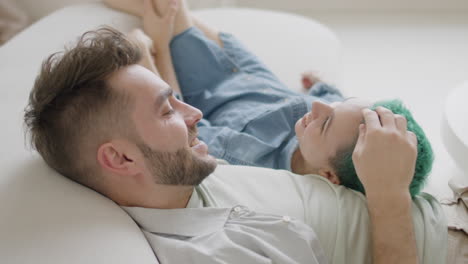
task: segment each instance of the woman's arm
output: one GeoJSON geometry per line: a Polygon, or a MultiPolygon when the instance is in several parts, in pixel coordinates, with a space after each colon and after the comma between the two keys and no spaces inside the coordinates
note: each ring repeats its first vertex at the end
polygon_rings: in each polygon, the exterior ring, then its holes
{"type": "Polygon", "coordinates": [[[143,20],[143,28],[146,33],[153,41],[153,46],[155,62],[157,68],[162,79],[169,84],[174,91],[179,94],[182,95],[174,69],[170,52],[170,42],[174,33],[174,25],[179,6],[178,2],[174,0],[169,1],[169,7],[163,12],[155,12],[162,9],[154,5],[160,3],[160,1],[144,0],[144,9],[142,18],[143,20]]]}

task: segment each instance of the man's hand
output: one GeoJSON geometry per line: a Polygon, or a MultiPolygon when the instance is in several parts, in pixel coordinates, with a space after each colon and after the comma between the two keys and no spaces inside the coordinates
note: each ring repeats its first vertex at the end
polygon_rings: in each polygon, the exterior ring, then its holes
{"type": "Polygon", "coordinates": [[[415,134],[407,131],[407,123],[405,118],[394,114],[387,109],[380,107],[375,112],[368,109],[363,110],[365,124],[360,125],[359,137],[353,155],[353,161],[358,175],[366,191],[367,201],[371,221],[373,253],[373,263],[378,264],[390,263],[411,264],[418,264],[418,257],[411,211],[412,204],[408,189],[414,174],[415,165],[417,154],[417,140],[415,134]]]}
{"type": "Polygon", "coordinates": [[[391,194],[407,192],[414,174],[416,158],[417,158],[417,139],[414,133],[407,131],[407,121],[402,115],[395,115],[389,110],[382,107],[378,107],[375,112],[368,109],[363,110],[365,124],[361,124],[359,130],[359,137],[352,157],[356,170],[358,176],[366,190],[366,194],[371,195],[375,193],[382,194],[391,194]]]}
{"type": "Polygon", "coordinates": [[[146,34],[153,40],[154,48],[156,53],[160,52],[163,50],[165,51],[169,49],[169,44],[171,40],[173,35],[174,25],[175,18],[178,10],[179,5],[177,0],[168,0],[169,4],[166,9],[161,2],[163,0],[144,0],[143,11],[143,28],[146,34]]]}

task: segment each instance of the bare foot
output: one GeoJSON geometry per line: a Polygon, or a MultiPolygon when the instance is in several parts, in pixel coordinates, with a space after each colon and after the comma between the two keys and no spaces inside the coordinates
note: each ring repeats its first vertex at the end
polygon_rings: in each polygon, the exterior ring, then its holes
{"type": "Polygon", "coordinates": [[[301,79],[303,88],[306,90],[309,90],[315,83],[320,82],[321,82],[321,79],[316,76],[316,72],[310,71],[302,73],[302,77],[301,79]]]}
{"type": "Polygon", "coordinates": [[[145,34],[141,29],[135,28],[128,33],[127,36],[130,41],[136,45],[137,45],[141,52],[142,58],[138,64],[144,67],[153,72],[157,75],[160,76],[160,75],[155,65],[154,57],[155,55],[153,49],[153,42],[150,37],[145,34]]]}

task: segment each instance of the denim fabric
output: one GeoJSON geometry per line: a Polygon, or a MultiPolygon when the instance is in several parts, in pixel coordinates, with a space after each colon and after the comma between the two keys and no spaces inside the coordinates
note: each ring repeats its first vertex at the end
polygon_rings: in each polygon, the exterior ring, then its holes
{"type": "Polygon", "coordinates": [[[309,95],[299,94],[287,88],[258,58],[243,47],[232,35],[225,33],[219,33],[224,47],[220,47],[214,42],[206,37],[199,29],[192,27],[175,37],[171,43],[171,52],[174,66],[182,93],[185,102],[201,110],[204,116],[198,126],[200,139],[207,143],[211,155],[226,160],[232,164],[246,165],[291,170],[290,164],[292,155],[297,146],[294,128],[296,121],[309,111],[314,100],[321,100],[327,102],[338,101],[344,99],[339,91],[323,83],[316,83],[312,88],[309,95]]]}

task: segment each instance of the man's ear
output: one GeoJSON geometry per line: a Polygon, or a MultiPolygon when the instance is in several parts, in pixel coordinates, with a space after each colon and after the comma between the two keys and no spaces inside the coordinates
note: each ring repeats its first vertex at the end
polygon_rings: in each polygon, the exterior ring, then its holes
{"type": "Polygon", "coordinates": [[[319,175],[323,177],[328,179],[328,180],[334,184],[340,185],[341,183],[339,178],[333,170],[327,169],[319,169],[318,174],[319,175]]]}
{"type": "Polygon", "coordinates": [[[141,169],[136,164],[135,160],[136,156],[129,145],[122,142],[108,142],[103,144],[98,148],[97,155],[97,160],[100,166],[105,170],[117,174],[124,176],[128,176],[138,174],[141,169]]]}

